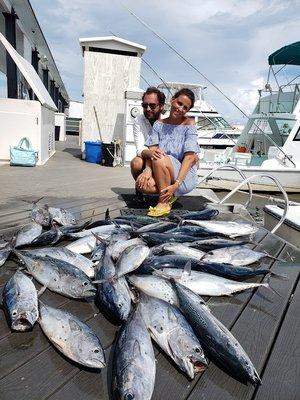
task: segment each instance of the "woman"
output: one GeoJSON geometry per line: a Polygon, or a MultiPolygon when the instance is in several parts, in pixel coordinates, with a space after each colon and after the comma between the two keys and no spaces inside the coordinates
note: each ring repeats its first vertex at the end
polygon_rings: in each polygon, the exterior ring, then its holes
{"type": "Polygon", "coordinates": [[[147,194],[158,193],[159,197],[156,207],[150,207],[148,215],[153,216],[164,216],[169,214],[172,204],[176,199],[174,195],[182,195],[191,191],[196,187],[197,181],[197,170],[196,166],[199,147],[197,143],[197,135],[196,128],[192,119],[187,118],[185,115],[194,105],[195,98],[194,93],[190,90],[185,88],[178,91],[171,100],[171,105],[170,114],[168,118],[156,121],[153,126],[152,131],[145,144],[149,149],[142,152],[142,157],[151,161],[136,181],[137,189],[147,194]]]}

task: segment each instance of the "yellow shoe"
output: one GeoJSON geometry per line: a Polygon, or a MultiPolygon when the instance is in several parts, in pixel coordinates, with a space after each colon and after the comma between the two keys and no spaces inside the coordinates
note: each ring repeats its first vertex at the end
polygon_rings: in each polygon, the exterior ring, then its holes
{"type": "Polygon", "coordinates": [[[170,214],[170,210],[163,208],[152,207],[152,210],[149,210],[149,213],[148,211],[147,216],[157,217],[168,216],[170,214]]]}
{"type": "Polygon", "coordinates": [[[173,195],[169,202],[170,205],[174,204],[177,200],[178,198],[174,196],[173,195]]]}

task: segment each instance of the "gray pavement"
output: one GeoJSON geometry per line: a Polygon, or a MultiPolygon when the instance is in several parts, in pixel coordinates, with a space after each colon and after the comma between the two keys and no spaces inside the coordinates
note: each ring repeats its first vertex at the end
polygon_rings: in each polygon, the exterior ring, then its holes
{"type": "Polygon", "coordinates": [[[34,200],[43,196],[63,199],[80,198],[109,198],[113,199],[118,198],[119,192],[133,192],[133,181],[131,177],[129,168],[119,167],[106,167],[86,162],[81,159],[81,152],[77,142],[78,138],[73,136],[68,136],[66,142],[56,142],[56,152],[44,166],[39,166],[31,168],[21,167],[12,167],[8,165],[4,165],[0,166],[0,206],[12,202],[19,200],[34,200]]]}

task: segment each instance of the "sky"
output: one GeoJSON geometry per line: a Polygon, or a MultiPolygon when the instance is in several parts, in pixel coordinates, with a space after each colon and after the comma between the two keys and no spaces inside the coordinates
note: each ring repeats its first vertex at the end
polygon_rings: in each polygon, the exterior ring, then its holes
{"type": "MultiPolygon", "coordinates": [[[[283,46],[300,40],[299,33],[300,0],[174,0],[170,1],[154,0],[125,1],[111,0],[30,0],[32,6],[57,64],[71,100],[83,101],[83,60],[79,43],[79,37],[109,36],[112,34],[143,45],[147,47],[143,57],[165,81],[177,81],[203,84],[208,87],[204,92],[205,99],[232,123],[246,123],[245,119],[239,111],[201,76],[183,61],[149,30],[130,14],[122,5],[123,3],[159,34],[247,114],[251,113],[258,99],[258,90],[264,86],[268,72],[268,55],[283,46]]],[[[154,85],[161,83],[143,62],[141,73],[148,83],[154,85]]],[[[141,79],[140,88],[146,88],[147,84],[141,79]]]]}

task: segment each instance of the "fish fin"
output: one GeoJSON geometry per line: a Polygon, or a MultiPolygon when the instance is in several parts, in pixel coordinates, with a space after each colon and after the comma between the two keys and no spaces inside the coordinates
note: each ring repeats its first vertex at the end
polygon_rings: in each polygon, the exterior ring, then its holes
{"type": "Polygon", "coordinates": [[[191,274],[191,269],[192,263],[191,265],[191,260],[188,260],[184,267],[183,271],[182,276],[183,274],[188,275],[190,276],[191,274]]]}
{"type": "Polygon", "coordinates": [[[141,356],[141,350],[138,340],[135,340],[133,347],[133,357],[137,357],[137,358],[141,356]]]}
{"type": "Polygon", "coordinates": [[[281,274],[270,271],[269,275],[278,279],[285,280],[289,280],[288,276],[284,274],[281,274]]]}
{"type": "Polygon", "coordinates": [[[182,227],[180,226],[184,225],[184,221],[185,223],[184,219],[179,216],[177,216],[178,220],[179,220],[178,227],[182,227]]]}
{"type": "Polygon", "coordinates": [[[172,310],[172,308],[170,307],[168,307],[168,312],[167,310],[169,320],[173,322],[177,322],[177,318],[172,310]]]}
{"type": "Polygon", "coordinates": [[[92,231],[92,235],[96,238],[96,242],[101,243],[108,245],[110,243],[105,239],[104,239],[100,236],[92,231]]]}
{"type": "Polygon", "coordinates": [[[37,296],[39,298],[44,293],[47,288],[47,286],[44,286],[38,291],[37,296]]]}
{"type": "Polygon", "coordinates": [[[109,208],[107,208],[105,212],[105,220],[110,220],[111,219],[110,214],[109,208]]]}

